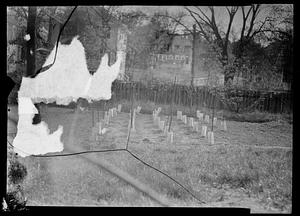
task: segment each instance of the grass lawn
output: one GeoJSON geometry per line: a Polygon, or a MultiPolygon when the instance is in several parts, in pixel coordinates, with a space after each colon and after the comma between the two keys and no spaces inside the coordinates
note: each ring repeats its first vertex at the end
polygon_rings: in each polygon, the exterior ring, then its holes
{"type": "MultiPolygon", "coordinates": [[[[136,131],[131,134],[129,149],[146,162],[165,172],[183,184],[206,204],[200,204],[189,194],[175,183],[161,174],[143,164],[125,152],[116,152],[98,153],[98,157],[108,161],[163,195],[175,206],[235,206],[251,208],[251,212],[291,212],[292,190],[292,124],[282,120],[259,123],[233,121],[227,120],[228,131],[222,131],[219,123],[215,130],[215,145],[210,145],[208,141],[182,122],[173,117],[174,144],[168,143],[166,137],[154,124],[148,108],[142,107],[141,114],[137,114],[136,125],[136,131]]],[[[123,181],[111,175],[79,156],[72,156],[68,157],[42,158],[21,158],[20,161],[27,167],[28,175],[23,185],[28,201],[28,205],[76,205],[111,206],[158,206],[155,202],[123,181]]],[[[73,146],[85,150],[125,148],[129,116],[125,103],[123,112],[114,117],[107,127],[108,131],[97,141],[91,140],[92,115],[90,111],[81,112],[76,125],[73,143],[67,143],[68,135],[74,114],[73,110],[61,108],[45,106],[41,108],[42,118],[48,125],[51,131],[57,130],[58,125],[62,125],[64,132],[61,138],[67,148],[73,146]]],[[[101,118],[103,113],[99,113],[101,118]]]]}

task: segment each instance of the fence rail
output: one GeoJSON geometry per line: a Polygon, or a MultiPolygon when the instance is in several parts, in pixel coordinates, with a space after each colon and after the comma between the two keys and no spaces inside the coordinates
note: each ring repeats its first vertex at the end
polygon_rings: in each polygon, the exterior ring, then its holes
{"type": "Polygon", "coordinates": [[[220,91],[216,92],[206,87],[197,87],[191,88],[190,86],[176,85],[166,85],[160,84],[152,85],[148,85],[138,82],[114,82],[112,86],[112,90],[114,94],[114,100],[130,100],[132,96],[132,91],[134,91],[134,99],[148,102],[152,102],[162,104],[170,104],[172,100],[172,93],[174,89],[175,95],[174,104],[185,106],[192,106],[212,108],[214,105],[216,109],[223,109],[233,111],[243,110],[246,111],[258,110],[263,112],[278,113],[291,113],[293,109],[292,92],[290,91],[259,91],[235,89],[228,89],[224,92],[220,91]]]}

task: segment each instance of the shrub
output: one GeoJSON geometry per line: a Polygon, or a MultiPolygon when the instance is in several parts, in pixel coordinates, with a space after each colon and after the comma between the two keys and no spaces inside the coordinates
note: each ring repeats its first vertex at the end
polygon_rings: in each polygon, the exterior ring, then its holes
{"type": "Polygon", "coordinates": [[[27,200],[24,197],[22,193],[22,190],[20,186],[18,186],[16,190],[11,191],[7,192],[6,196],[6,200],[8,211],[22,211],[26,210],[26,204],[27,200]]]}
{"type": "Polygon", "coordinates": [[[18,184],[22,182],[27,175],[27,170],[25,166],[18,161],[16,160],[12,160],[10,163],[8,174],[9,181],[13,183],[14,184],[18,184]]]}
{"type": "Polygon", "coordinates": [[[224,113],[224,117],[228,120],[238,121],[241,122],[245,122],[260,123],[272,121],[276,119],[274,115],[268,113],[262,112],[257,112],[257,111],[255,112],[235,113],[231,113],[231,112],[224,113]]]}
{"type": "Polygon", "coordinates": [[[8,148],[8,165],[9,163],[8,170],[8,187],[5,199],[7,204],[7,210],[10,211],[23,211],[27,208],[25,208],[26,204],[26,199],[24,195],[23,194],[22,188],[19,184],[23,182],[23,181],[27,175],[27,170],[25,166],[18,161],[16,155],[13,151],[12,149],[8,148]]]}

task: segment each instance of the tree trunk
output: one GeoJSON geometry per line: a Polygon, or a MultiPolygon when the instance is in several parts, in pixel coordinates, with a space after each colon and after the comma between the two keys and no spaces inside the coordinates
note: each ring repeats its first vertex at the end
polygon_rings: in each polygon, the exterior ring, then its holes
{"type": "Polygon", "coordinates": [[[28,77],[34,75],[35,71],[35,33],[36,15],[37,11],[36,7],[29,7],[28,14],[27,30],[27,34],[30,36],[30,40],[27,41],[27,48],[26,52],[27,58],[27,66],[26,75],[24,76],[28,77]]]}
{"type": "Polygon", "coordinates": [[[230,83],[231,82],[232,82],[234,78],[235,72],[234,68],[229,66],[228,68],[228,62],[224,64],[223,67],[225,67],[224,74],[224,83],[225,85],[229,85],[230,83]]]}
{"type": "Polygon", "coordinates": [[[51,44],[52,42],[53,26],[54,28],[53,23],[53,19],[51,16],[49,19],[48,35],[47,41],[49,45],[50,43],[51,45],[51,49],[52,48],[52,44],[51,44]]]}
{"type": "MultiPolygon", "coordinates": [[[[28,10],[27,30],[27,34],[30,36],[30,40],[27,41],[27,48],[26,53],[27,59],[26,72],[25,77],[30,77],[34,75],[35,73],[35,29],[36,21],[37,9],[38,8],[30,6],[28,10]]],[[[37,115],[36,113],[33,119],[33,124],[37,124],[41,122],[40,109],[39,105],[35,104],[36,109],[37,107],[38,113],[37,115]]]]}
{"type": "Polygon", "coordinates": [[[194,86],[194,82],[195,70],[195,54],[196,38],[196,26],[194,23],[193,28],[193,38],[192,53],[191,68],[191,86],[194,86]]]}

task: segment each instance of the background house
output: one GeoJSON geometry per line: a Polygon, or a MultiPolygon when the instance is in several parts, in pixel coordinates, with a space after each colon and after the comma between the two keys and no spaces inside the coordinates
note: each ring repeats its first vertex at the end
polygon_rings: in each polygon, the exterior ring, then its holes
{"type": "MultiPolygon", "coordinates": [[[[149,68],[144,71],[139,70],[135,70],[133,77],[134,80],[139,80],[143,79],[145,73],[151,74],[151,78],[157,79],[163,81],[173,81],[175,76],[180,84],[190,85],[191,79],[192,57],[192,34],[177,34],[173,36],[171,43],[167,52],[163,53],[154,54],[150,54],[150,59],[151,63],[149,68]]],[[[222,85],[224,78],[221,72],[221,68],[219,67],[219,63],[215,57],[213,52],[205,41],[200,39],[199,37],[196,37],[195,56],[195,60],[194,67],[195,65],[194,86],[200,86],[208,84],[209,80],[213,80],[222,85]]]]}

